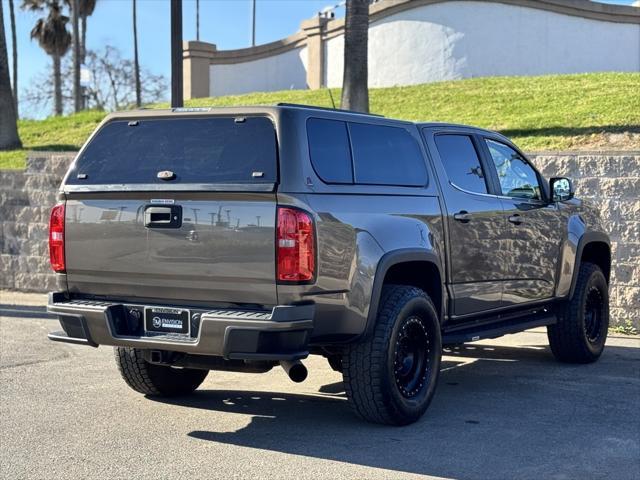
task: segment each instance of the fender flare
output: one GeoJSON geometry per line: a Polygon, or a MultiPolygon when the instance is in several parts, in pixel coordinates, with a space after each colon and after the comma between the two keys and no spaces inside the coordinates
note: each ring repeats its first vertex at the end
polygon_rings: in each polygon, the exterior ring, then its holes
{"type": "Polygon", "coordinates": [[[381,297],[382,289],[387,272],[393,266],[403,263],[418,261],[433,264],[437,269],[439,273],[441,281],[442,297],[442,305],[440,313],[440,322],[442,323],[446,301],[446,292],[444,279],[440,257],[432,250],[416,248],[403,248],[385,253],[378,262],[376,269],[371,296],[369,310],[364,331],[360,338],[369,336],[372,332],[375,325],[376,319],[381,297]]]}
{"type": "Polygon", "coordinates": [[[610,239],[606,233],[597,231],[587,231],[581,236],[576,250],[575,263],[568,297],[570,300],[574,296],[578,276],[581,265],[582,254],[586,245],[593,243],[605,243],[611,250],[610,239]]]}

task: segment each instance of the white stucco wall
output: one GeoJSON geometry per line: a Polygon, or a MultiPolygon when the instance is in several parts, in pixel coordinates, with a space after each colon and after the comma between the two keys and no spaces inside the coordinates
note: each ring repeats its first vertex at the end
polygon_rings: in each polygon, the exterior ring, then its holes
{"type": "Polygon", "coordinates": [[[295,49],[273,56],[247,62],[230,64],[210,64],[210,96],[216,96],[240,94],[259,91],[274,91],[292,89],[306,89],[307,47],[295,49]]]}
{"type": "MultiPolygon", "coordinates": [[[[598,21],[530,8],[497,3],[466,1],[452,1],[409,9],[371,24],[369,36],[369,87],[376,87],[415,84],[462,78],[507,75],[531,75],[609,71],[640,72],[640,25],[598,21]]],[[[343,36],[339,36],[325,42],[325,86],[341,87],[343,67],[343,36]]]]}

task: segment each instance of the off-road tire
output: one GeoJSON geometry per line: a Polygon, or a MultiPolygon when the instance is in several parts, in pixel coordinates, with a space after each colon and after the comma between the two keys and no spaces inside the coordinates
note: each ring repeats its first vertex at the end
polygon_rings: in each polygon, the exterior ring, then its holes
{"type": "Polygon", "coordinates": [[[343,372],[342,355],[332,355],[327,357],[327,360],[332,370],[341,373],[343,372]]]}
{"type": "Polygon", "coordinates": [[[596,361],[602,353],[605,345],[609,323],[609,301],[607,280],[599,266],[585,261],[580,267],[573,297],[560,307],[558,314],[558,323],[546,327],[551,350],[558,361],[570,363],[590,363],[596,361]]]}
{"type": "Polygon", "coordinates": [[[142,394],[154,396],[172,396],[185,395],[193,392],[204,380],[208,374],[207,370],[184,368],[174,368],[167,366],[153,364],[144,360],[143,350],[129,347],[115,347],[114,350],[116,363],[123,378],[129,387],[142,394]]]}
{"type": "MultiPolygon", "coordinates": [[[[348,399],[356,414],[363,419],[371,422],[395,425],[405,425],[415,422],[424,414],[434,394],[439,372],[442,349],[441,331],[436,308],[427,294],[420,289],[411,286],[389,285],[383,287],[377,318],[373,330],[363,341],[346,347],[342,360],[344,384],[348,399]],[[423,349],[418,347],[424,345],[425,359],[422,364],[417,360],[415,371],[420,372],[412,386],[404,386],[398,374],[398,360],[401,353],[400,341],[406,341],[412,331],[419,342],[410,347],[416,354],[410,357],[419,359],[423,349]]],[[[411,366],[408,376],[414,371],[411,366]]]]}

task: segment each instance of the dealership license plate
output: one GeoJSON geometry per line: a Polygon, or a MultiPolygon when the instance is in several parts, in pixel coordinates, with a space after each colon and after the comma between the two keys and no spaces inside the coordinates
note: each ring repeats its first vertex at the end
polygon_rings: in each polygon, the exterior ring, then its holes
{"type": "Polygon", "coordinates": [[[145,331],[152,332],[189,334],[190,315],[189,310],[160,307],[147,307],[145,310],[145,331]]]}

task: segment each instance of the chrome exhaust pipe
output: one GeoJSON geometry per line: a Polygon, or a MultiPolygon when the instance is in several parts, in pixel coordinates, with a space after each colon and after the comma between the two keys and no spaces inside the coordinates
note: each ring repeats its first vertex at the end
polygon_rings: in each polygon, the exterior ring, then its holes
{"type": "Polygon", "coordinates": [[[300,383],[304,381],[307,377],[308,373],[307,368],[302,364],[300,360],[296,360],[292,361],[280,361],[280,364],[291,380],[296,383],[300,383]]]}

